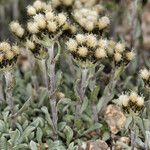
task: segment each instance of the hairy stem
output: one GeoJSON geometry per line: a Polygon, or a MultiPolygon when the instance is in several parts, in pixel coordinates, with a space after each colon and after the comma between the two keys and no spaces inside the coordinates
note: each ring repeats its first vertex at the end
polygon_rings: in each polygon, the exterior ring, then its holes
{"type": "Polygon", "coordinates": [[[52,118],[53,123],[56,134],[57,132],[57,128],[58,116],[57,112],[56,97],[55,93],[56,89],[56,82],[55,71],[55,67],[56,63],[54,59],[55,58],[54,49],[54,45],[52,45],[52,46],[48,48],[48,52],[49,56],[48,61],[49,77],[48,87],[49,91],[49,99],[51,108],[52,118]]]}
{"type": "MultiPolygon", "coordinates": [[[[11,112],[11,116],[14,116],[15,112],[14,107],[14,103],[12,93],[13,88],[14,84],[14,78],[13,73],[9,72],[11,71],[6,71],[4,75],[6,84],[6,89],[5,90],[6,96],[6,100],[9,106],[10,112],[11,112]]],[[[16,118],[12,118],[11,120],[12,128],[15,128],[16,120],[16,118]]]]}

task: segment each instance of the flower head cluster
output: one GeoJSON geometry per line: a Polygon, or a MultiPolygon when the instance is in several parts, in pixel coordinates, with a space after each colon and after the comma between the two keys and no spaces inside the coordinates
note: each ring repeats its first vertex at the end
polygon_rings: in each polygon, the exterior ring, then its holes
{"type": "Polygon", "coordinates": [[[144,104],[144,97],[138,95],[136,92],[132,91],[129,93],[120,95],[118,99],[118,104],[123,107],[125,111],[130,112],[131,110],[135,112],[142,110],[140,109],[143,108],[144,104]]]}
{"type": "Polygon", "coordinates": [[[16,45],[12,45],[12,46],[7,42],[3,41],[5,42],[1,42],[0,45],[0,69],[5,68],[9,66],[11,66],[15,64],[17,60],[18,56],[20,52],[20,50],[18,46],[16,45]]]}
{"type": "Polygon", "coordinates": [[[127,64],[128,63],[134,58],[134,53],[125,49],[125,45],[122,43],[117,43],[111,40],[103,39],[104,38],[97,39],[97,37],[93,34],[77,34],[74,39],[72,38],[70,38],[66,44],[69,51],[73,56],[75,59],[80,60],[83,62],[89,62],[94,63],[100,60],[107,60],[114,61],[116,64],[123,63],[127,64]]]}
{"type": "Polygon", "coordinates": [[[82,28],[89,32],[94,30],[95,29],[103,30],[103,29],[107,28],[110,23],[110,19],[106,16],[102,16],[104,17],[99,18],[99,13],[95,10],[93,10],[89,8],[83,8],[79,9],[76,9],[74,12],[74,17],[76,21],[77,22],[81,25],[80,26],[84,27],[82,28]]]}
{"type": "Polygon", "coordinates": [[[63,26],[65,25],[67,18],[65,14],[63,13],[56,13],[52,10],[52,6],[51,5],[41,1],[37,0],[31,5],[27,7],[27,13],[29,16],[29,20],[26,25],[26,26],[25,30],[18,22],[13,21],[10,25],[10,29],[16,36],[20,37],[24,45],[33,52],[36,56],[42,53],[44,49],[44,53],[45,53],[45,49],[39,44],[39,40],[44,42],[44,38],[47,37],[50,39],[52,39],[54,38],[64,30],[63,26]],[[20,29],[19,31],[17,30],[20,29]]]}
{"type": "Polygon", "coordinates": [[[149,70],[145,68],[141,70],[140,69],[140,74],[141,78],[145,81],[144,82],[150,86],[150,70],[149,70]]]}
{"type": "Polygon", "coordinates": [[[55,6],[55,8],[61,6],[66,6],[67,7],[72,6],[75,0],[52,0],[52,4],[54,8],[55,6]]]}

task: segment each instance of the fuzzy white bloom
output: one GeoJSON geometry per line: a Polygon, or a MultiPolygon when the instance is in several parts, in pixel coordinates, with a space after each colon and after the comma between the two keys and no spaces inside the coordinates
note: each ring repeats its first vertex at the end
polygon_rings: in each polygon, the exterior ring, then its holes
{"type": "Polygon", "coordinates": [[[97,44],[97,40],[95,35],[91,34],[90,34],[86,36],[86,45],[91,48],[94,48],[97,44]]]}
{"type": "Polygon", "coordinates": [[[39,32],[39,28],[37,22],[28,22],[27,24],[27,28],[30,33],[35,34],[39,32]]]}
{"type": "Polygon", "coordinates": [[[129,98],[131,102],[135,103],[136,101],[137,103],[138,96],[139,95],[135,92],[133,90],[130,94],[129,98]]]}
{"type": "Polygon", "coordinates": [[[126,55],[127,60],[130,61],[134,59],[135,55],[135,53],[131,51],[132,52],[127,52],[126,55]]]}
{"type": "Polygon", "coordinates": [[[72,39],[68,39],[70,40],[66,43],[68,49],[72,52],[76,51],[77,49],[78,44],[77,44],[76,40],[72,39]]]}
{"type": "Polygon", "coordinates": [[[2,62],[4,58],[4,54],[2,53],[0,53],[0,64],[2,62]]]}
{"type": "Polygon", "coordinates": [[[36,0],[33,4],[33,7],[38,11],[42,10],[43,8],[43,4],[40,0],[36,0]]]}
{"type": "Polygon", "coordinates": [[[37,23],[38,27],[38,28],[43,29],[47,28],[46,27],[46,20],[44,16],[45,15],[39,14],[38,14],[34,16],[34,21],[37,23]]]}
{"type": "Polygon", "coordinates": [[[125,50],[125,45],[121,43],[117,43],[115,47],[115,51],[121,53],[125,50]]]}
{"type": "Polygon", "coordinates": [[[52,0],[52,5],[55,7],[57,7],[61,5],[61,1],[59,0],[52,0]]]}
{"type": "Polygon", "coordinates": [[[20,49],[17,45],[13,45],[12,47],[12,51],[17,55],[20,54],[20,49]]]}
{"type": "Polygon", "coordinates": [[[62,3],[66,6],[71,6],[73,4],[74,0],[61,0],[62,3]]]}
{"type": "Polygon", "coordinates": [[[114,56],[114,58],[116,62],[120,62],[122,59],[122,55],[119,53],[115,53],[114,56]]]}
{"type": "Polygon", "coordinates": [[[118,100],[119,100],[118,104],[121,106],[127,107],[129,103],[129,96],[124,94],[120,95],[118,100]]]}
{"type": "Polygon", "coordinates": [[[79,47],[78,50],[78,52],[79,56],[84,57],[86,57],[88,53],[88,49],[87,48],[82,46],[83,47],[79,47]]]}
{"type": "Polygon", "coordinates": [[[98,26],[100,30],[106,28],[110,23],[110,21],[108,17],[104,16],[105,17],[100,18],[98,24],[98,26]]]}
{"type": "Polygon", "coordinates": [[[86,40],[86,37],[85,36],[81,34],[77,34],[76,37],[76,39],[79,44],[83,44],[86,40]]]}
{"type": "Polygon", "coordinates": [[[137,106],[142,107],[144,104],[144,98],[142,97],[138,97],[137,100],[137,104],[136,102],[137,106]]]}
{"type": "Polygon", "coordinates": [[[55,17],[54,13],[52,11],[48,11],[45,13],[45,17],[47,21],[50,21],[54,19],[55,17]]]}
{"type": "Polygon", "coordinates": [[[20,26],[14,34],[21,38],[23,36],[25,32],[25,30],[21,27],[20,26]]]}
{"type": "Polygon", "coordinates": [[[90,21],[85,22],[87,21],[84,22],[85,28],[86,30],[90,32],[91,31],[94,29],[94,23],[90,21]]]}
{"type": "Polygon", "coordinates": [[[26,47],[32,50],[35,49],[35,43],[33,41],[29,40],[27,40],[26,43],[26,47]]]}
{"type": "Polygon", "coordinates": [[[147,80],[150,78],[150,71],[147,70],[147,69],[143,69],[140,71],[140,75],[142,79],[147,80]]]}
{"type": "Polygon", "coordinates": [[[53,33],[57,31],[57,26],[56,22],[52,21],[48,21],[47,28],[49,32],[53,32],[53,33]]]}
{"type": "Polygon", "coordinates": [[[57,19],[59,26],[63,26],[61,25],[65,24],[66,20],[67,20],[66,16],[62,13],[59,13],[57,17],[57,19]]]}
{"type": "Polygon", "coordinates": [[[95,52],[95,57],[98,59],[107,57],[107,55],[105,49],[101,48],[97,48],[95,52]]]}
{"type": "Polygon", "coordinates": [[[27,13],[29,16],[33,16],[36,15],[36,10],[33,6],[29,5],[27,8],[27,13]]]}
{"type": "Polygon", "coordinates": [[[21,27],[21,25],[16,21],[12,21],[14,22],[11,22],[9,26],[10,26],[10,30],[14,33],[18,30],[17,29],[21,27]]]}
{"type": "Polygon", "coordinates": [[[7,51],[5,54],[5,58],[9,60],[13,59],[14,55],[15,54],[11,51],[7,51]]]}
{"type": "Polygon", "coordinates": [[[100,39],[98,43],[98,46],[104,49],[106,49],[108,45],[108,41],[105,39],[100,39]]]}
{"type": "Polygon", "coordinates": [[[11,47],[9,43],[7,42],[1,42],[0,45],[0,51],[4,52],[12,50],[11,49],[11,47]]]}

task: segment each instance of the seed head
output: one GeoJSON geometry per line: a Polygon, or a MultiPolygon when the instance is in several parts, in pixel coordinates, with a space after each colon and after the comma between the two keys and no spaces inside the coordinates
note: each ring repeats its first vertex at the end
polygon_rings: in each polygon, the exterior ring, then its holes
{"type": "Polygon", "coordinates": [[[36,15],[36,10],[33,6],[29,5],[27,8],[27,13],[29,16],[33,16],[36,15]]]}
{"type": "Polygon", "coordinates": [[[106,49],[108,44],[108,41],[105,39],[100,39],[98,43],[98,46],[101,48],[106,49]]]}
{"type": "Polygon", "coordinates": [[[123,94],[119,96],[119,104],[125,107],[127,107],[129,103],[129,96],[124,94],[123,94]]]}
{"type": "Polygon", "coordinates": [[[25,30],[21,27],[20,26],[14,34],[19,37],[22,38],[25,32],[25,30]]]}
{"type": "Polygon", "coordinates": [[[88,53],[88,49],[87,48],[82,46],[83,47],[79,47],[78,50],[78,52],[79,56],[84,57],[86,57],[88,53]]]}

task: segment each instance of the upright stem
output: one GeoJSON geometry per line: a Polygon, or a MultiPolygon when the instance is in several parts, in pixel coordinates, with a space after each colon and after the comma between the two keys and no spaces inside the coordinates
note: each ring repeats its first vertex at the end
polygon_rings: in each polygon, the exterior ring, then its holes
{"type": "Polygon", "coordinates": [[[81,76],[80,85],[78,86],[79,90],[78,88],[79,101],[77,103],[76,107],[75,118],[79,118],[79,117],[81,114],[81,105],[84,100],[85,96],[86,87],[86,83],[87,77],[88,69],[84,68],[86,69],[82,69],[81,72],[81,76]]]}
{"type": "Polygon", "coordinates": [[[50,105],[51,107],[52,119],[55,131],[56,133],[57,131],[57,124],[58,118],[56,101],[56,97],[55,93],[56,89],[56,82],[55,71],[55,67],[56,63],[54,59],[55,58],[54,49],[54,45],[52,45],[52,46],[48,48],[49,59],[48,60],[49,77],[49,84],[48,82],[49,93],[50,91],[49,95],[50,105]]]}
{"type": "MultiPolygon", "coordinates": [[[[14,116],[15,112],[14,107],[14,103],[12,94],[14,79],[13,73],[9,72],[11,71],[6,71],[4,75],[6,84],[6,89],[5,90],[6,96],[6,100],[9,106],[9,108],[11,112],[11,116],[14,116]]],[[[16,122],[15,118],[12,118],[11,122],[12,124],[12,128],[16,127],[15,126],[15,122],[16,122]]]]}

